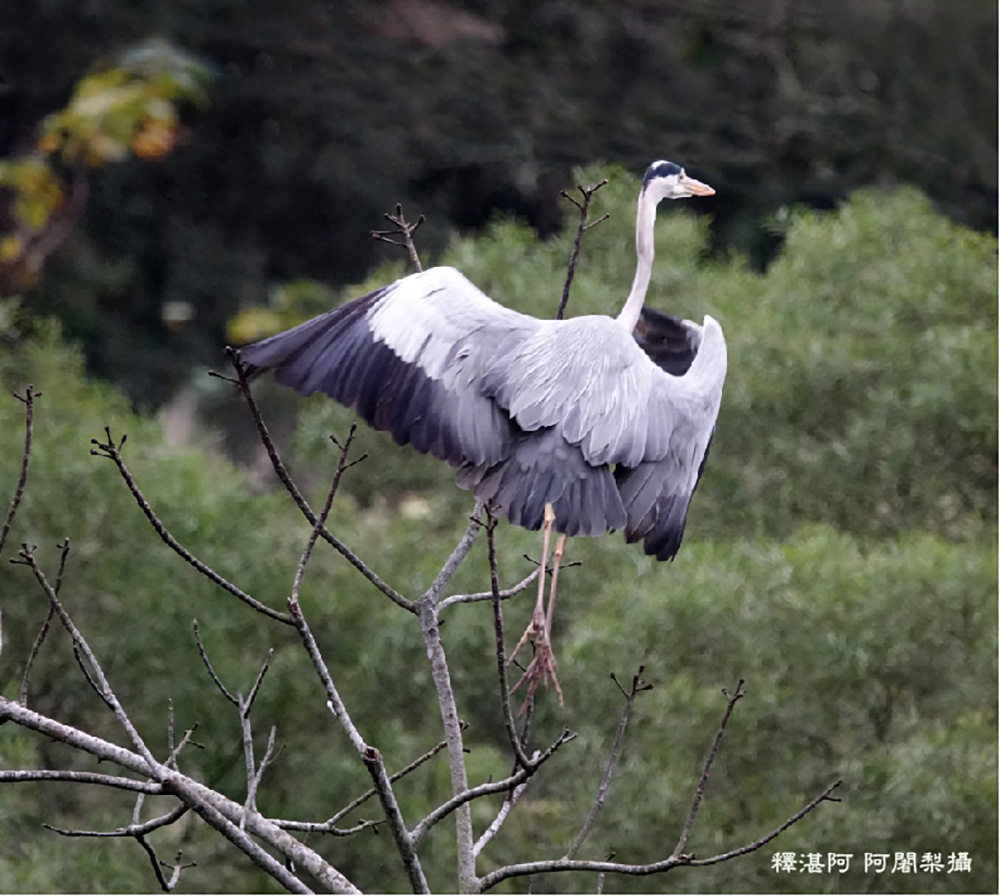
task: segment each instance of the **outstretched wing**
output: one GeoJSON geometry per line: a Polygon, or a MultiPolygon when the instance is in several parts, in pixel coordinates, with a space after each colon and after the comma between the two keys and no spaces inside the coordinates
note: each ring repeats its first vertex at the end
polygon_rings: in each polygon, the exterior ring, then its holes
{"type": "Polygon", "coordinates": [[[516,430],[507,413],[478,388],[483,365],[510,340],[522,339],[539,325],[537,320],[497,305],[453,268],[435,268],[405,278],[348,303],[292,329],[240,349],[241,358],[255,368],[274,368],[276,380],[306,396],[319,391],[356,410],[374,428],[390,432],[399,444],[408,444],[458,467],[496,463],[508,455],[516,430]]]}
{"type": "MultiPolygon", "coordinates": [[[[680,529],[704,452],[698,420],[706,386],[695,355],[701,328],[671,319],[647,326],[647,341],[678,370],[686,351],[690,354],[682,378],[659,370],[614,319],[601,316],[544,322],[497,305],[453,268],[435,268],[397,281],[286,332],[241,349],[241,358],[253,368],[274,368],[277,381],[307,395],[320,391],[354,409],[372,426],[458,467],[461,486],[475,489],[477,498],[501,505],[513,523],[534,529],[540,527],[545,503],[554,504],[558,531],[592,535],[624,527],[629,539],[646,538],[646,551],[663,555],[663,533],[680,529]]],[[[709,424],[706,439],[718,408],[717,394],[709,424]]]]}
{"type": "Polygon", "coordinates": [[[637,344],[663,372],[657,377],[651,401],[654,406],[673,408],[673,424],[668,439],[668,449],[662,457],[648,457],[634,467],[618,466],[614,476],[629,518],[624,534],[629,543],[643,540],[645,552],[662,560],[673,559],[681,544],[690,502],[704,469],[715,426],[726,369],[726,345],[718,324],[708,316],[702,326],[650,309],[644,309],[634,334],[637,344]]]}

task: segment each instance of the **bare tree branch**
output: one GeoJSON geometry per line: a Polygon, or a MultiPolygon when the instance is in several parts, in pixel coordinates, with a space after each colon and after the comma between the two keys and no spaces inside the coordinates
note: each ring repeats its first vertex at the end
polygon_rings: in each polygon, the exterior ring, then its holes
{"type": "MultiPolygon", "coordinates": [[[[250,410],[260,437],[277,476],[310,524],[317,526],[318,518],[291,478],[282,462],[250,389],[246,365],[240,360],[238,350],[227,347],[227,352],[238,378],[237,384],[250,410]]],[[[416,604],[393,589],[376,574],[342,542],[323,526],[318,528],[319,535],[346,559],[372,584],[393,602],[412,613],[417,613],[416,604]]]]}
{"type": "Polygon", "coordinates": [[[239,706],[239,700],[229,692],[215,671],[209,659],[205,648],[200,636],[197,619],[193,619],[192,625],[200,656],[209,673],[212,680],[226,699],[235,706],[239,706]]]}
{"type": "Polygon", "coordinates": [[[493,838],[497,834],[528,785],[529,781],[524,781],[507,794],[497,815],[474,845],[474,855],[478,856],[485,847],[493,838]]]}
{"type": "Polygon", "coordinates": [[[56,781],[72,783],[95,784],[135,792],[157,795],[163,794],[161,786],[155,782],[88,772],[65,770],[32,769],[34,770],[12,770],[0,771],[0,783],[20,783],[44,781],[56,781]]]}
{"type": "MultiPolygon", "coordinates": [[[[419,767],[446,747],[448,741],[442,741],[402,769],[390,776],[390,783],[394,783],[419,767]]],[[[344,817],[350,812],[361,805],[377,793],[373,787],[341,809],[327,820],[326,824],[332,824],[344,817]]],[[[468,726],[463,722],[463,729],[468,726]]]]}
{"type": "MultiPolygon", "coordinates": [[[[250,838],[250,834],[259,837],[290,860],[296,867],[304,869],[332,893],[358,893],[351,882],[315,852],[257,813],[253,813],[247,818],[246,832],[240,831],[238,825],[243,813],[243,806],[184,775],[157,763],[152,770],[163,794],[176,796],[214,827],[269,874],[293,892],[308,892],[299,879],[250,838]]],[[[141,755],[70,726],[58,722],[0,696],[0,723],[10,721],[106,761],[111,761],[142,776],[150,775],[149,764],[141,755]]]]}
{"type": "Polygon", "coordinates": [[[418,272],[422,272],[422,266],[412,237],[414,233],[425,221],[425,216],[421,214],[416,223],[407,222],[403,214],[401,202],[395,205],[395,215],[386,212],[383,216],[395,226],[394,230],[374,230],[369,233],[372,238],[405,248],[408,253],[411,262],[418,272]],[[403,236],[403,242],[390,238],[394,236],[403,236]]]}
{"type": "MultiPolygon", "coordinates": [[[[454,604],[490,601],[494,599],[493,590],[481,592],[451,595],[441,601],[438,605],[438,616],[448,607],[454,604]]],[[[499,590],[498,595],[500,600],[506,600],[523,592],[537,579],[541,569],[537,568],[526,577],[510,588],[499,590]]]]}
{"type": "Polygon", "coordinates": [[[717,732],[706,757],[702,773],[697,786],[689,811],[678,842],[671,855],[676,858],[681,856],[686,845],[697,816],[704,794],[704,789],[707,783],[712,765],[717,754],[728,723],[736,704],[746,693],[743,687],[744,680],[740,679],[734,692],[730,694],[726,689],[721,690],[727,699],[727,706],[717,732]]]}
{"type": "MultiPolygon", "coordinates": [[[[67,837],[117,838],[128,837],[135,837],[148,834],[162,827],[170,825],[180,819],[190,808],[183,803],[179,803],[174,809],[167,813],[142,823],[136,823],[110,831],[91,831],[85,830],[63,829],[43,823],[43,827],[54,832],[67,837]]],[[[160,785],[150,782],[151,786],[157,787],[157,792],[161,792],[160,785]]]]}
{"type": "Polygon", "coordinates": [[[485,892],[503,881],[513,877],[556,872],[595,872],[604,874],[611,873],[641,876],[666,872],[680,866],[691,867],[715,864],[758,850],[817,807],[823,801],[838,802],[830,795],[841,782],[837,781],[830,786],[768,835],[737,849],[705,859],[698,859],[691,855],[672,856],[661,861],[645,864],[631,864],[606,861],[592,861],[559,859],[509,865],[489,873],[481,879],[481,892],[485,892]]]}
{"type": "Polygon", "coordinates": [[[34,404],[36,398],[41,397],[43,393],[35,391],[33,385],[27,385],[24,396],[13,393],[14,397],[25,405],[25,438],[20,471],[17,483],[3,524],[0,528],[0,552],[3,549],[17,511],[23,497],[29,470],[32,445],[34,404]]]}
{"type": "Polygon", "coordinates": [[[431,893],[423,872],[419,858],[415,848],[417,842],[407,829],[397,803],[380,753],[376,748],[369,746],[365,751],[362,758],[372,777],[381,803],[386,811],[386,821],[395,841],[414,893],[431,893]]]}
{"type": "Polygon", "coordinates": [[[603,777],[594,804],[588,817],[578,834],[564,856],[567,860],[574,858],[588,836],[605,801],[612,776],[620,756],[625,733],[633,704],[638,694],[651,689],[652,685],[645,682],[642,678],[643,667],[641,665],[633,679],[631,688],[627,693],[612,673],[612,678],[625,697],[625,704],[603,777]]]}
{"type": "MultiPolygon", "coordinates": [[[[446,657],[440,634],[440,627],[435,605],[431,599],[425,598],[419,602],[421,629],[437,698],[446,740],[450,775],[453,795],[461,794],[468,790],[461,722],[459,718],[446,657]]],[[[458,864],[458,891],[464,893],[475,892],[478,884],[475,868],[474,844],[471,814],[468,803],[462,803],[456,810],[456,840],[458,864]]]]}
{"type": "Polygon", "coordinates": [[[96,682],[95,687],[112,710],[138,751],[149,765],[148,775],[157,764],[155,759],[118,700],[96,657],[62,605],[57,594],[49,583],[34,557],[34,549],[25,543],[19,553],[20,560],[12,562],[29,566],[42,589],[48,598],[51,606],[71,637],[74,645],[85,657],[96,682]]]}
{"type": "Polygon", "coordinates": [[[543,753],[536,755],[528,767],[518,769],[513,775],[499,781],[486,783],[462,791],[435,809],[413,828],[412,834],[414,842],[419,842],[432,827],[452,812],[475,799],[493,794],[511,791],[528,780],[562,745],[576,738],[574,733],[565,728],[559,738],[543,753]]]}
{"type": "Polygon", "coordinates": [[[466,531],[434,580],[420,600],[430,601],[433,605],[437,605],[441,594],[471,549],[483,524],[479,518],[485,510],[485,505],[481,502],[477,502],[470,517],[466,531]]]}
{"type": "Polygon", "coordinates": [[[567,267],[567,273],[560,302],[555,317],[558,321],[563,319],[568,302],[570,290],[575,274],[575,269],[579,256],[583,234],[589,229],[610,217],[607,213],[592,223],[588,225],[587,218],[590,203],[595,193],[608,182],[606,178],[597,184],[586,188],[579,184],[577,188],[583,196],[582,202],[575,199],[565,190],[560,191],[560,195],[576,206],[579,211],[579,221],[574,240],[574,246],[567,267]]]}
{"type": "Polygon", "coordinates": [[[340,447],[341,451],[336,470],[323,507],[320,514],[313,527],[297,568],[293,582],[291,594],[291,599],[297,603],[299,598],[302,580],[314,546],[320,530],[324,529],[333,501],[338,490],[341,477],[345,470],[353,464],[347,464],[347,458],[357,430],[357,423],[352,423],[349,430],[348,436],[342,446],[332,435],[331,439],[340,447]]]}
{"type": "MultiPolygon", "coordinates": [[[[506,672],[507,660],[505,653],[502,608],[499,588],[494,533],[498,520],[487,510],[487,543],[492,592],[497,673],[503,719],[509,742],[519,765],[524,769],[532,768],[532,762],[526,754],[522,739],[518,735],[510,702],[510,690],[506,672]]],[[[543,574],[540,565],[535,574],[543,574]]]]}
{"type": "Polygon", "coordinates": [[[267,606],[246,593],[217,573],[193,555],[178,542],[154,513],[125,464],[121,454],[121,448],[125,442],[125,435],[117,444],[112,440],[109,429],[105,428],[107,441],[103,443],[95,439],[90,442],[97,447],[91,450],[91,454],[112,460],[140,508],[160,538],[186,562],[211,581],[264,615],[286,624],[292,624],[290,617],[267,606]]]}

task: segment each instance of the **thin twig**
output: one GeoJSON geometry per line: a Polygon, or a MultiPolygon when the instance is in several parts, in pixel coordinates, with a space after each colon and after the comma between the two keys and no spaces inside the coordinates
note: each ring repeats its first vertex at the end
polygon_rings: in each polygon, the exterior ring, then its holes
{"type": "MultiPolygon", "coordinates": [[[[441,741],[428,751],[389,777],[389,782],[393,783],[410,773],[436,755],[447,746],[447,741],[441,741]]],[[[341,809],[328,819],[325,824],[331,825],[361,805],[377,793],[374,786],[341,809]]],[[[467,725],[463,722],[463,730],[467,725]]]]}
{"type": "MultiPolygon", "coordinates": [[[[493,590],[481,592],[451,595],[438,603],[438,611],[439,615],[448,607],[454,604],[489,601],[495,599],[493,590]]],[[[499,599],[507,600],[523,592],[537,579],[540,569],[537,567],[526,577],[510,588],[499,590],[499,599]]]]}
{"type": "Polygon", "coordinates": [[[634,701],[639,693],[649,690],[653,687],[642,679],[643,666],[640,666],[633,678],[631,689],[627,693],[612,673],[612,678],[625,697],[625,704],[605,770],[594,804],[584,824],[563,858],[571,859],[575,857],[592,829],[599,813],[603,807],[614,771],[620,756],[625,733],[634,701]]]}
{"type": "Polygon", "coordinates": [[[704,859],[698,859],[690,855],[672,856],[660,861],[646,864],[630,864],[605,861],[569,860],[565,859],[545,860],[506,866],[495,870],[481,878],[481,892],[485,892],[503,881],[513,877],[556,872],[583,872],[612,873],[643,876],[665,872],[677,867],[689,867],[709,865],[732,859],[759,849],[801,819],[824,801],[839,802],[830,794],[842,782],[838,780],[772,832],[750,844],[731,851],[704,859]]]}
{"type": "Polygon", "coordinates": [[[560,736],[545,752],[534,756],[527,766],[519,769],[509,777],[495,782],[488,782],[458,793],[432,811],[413,828],[412,835],[414,842],[419,842],[432,827],[452,812],[474,800],[489,795],[512,790],[532,777],[541,765],[551,758],[560,747],[575,739],[577,735],[565,728],[560,736]]]}
{"type": "Polygon", "coordinates": [[[208,657],[207,653],[200,636],[197,619],[193,619],[193,629],[200,656],[210,675],[213,681],[227,700],[236,706],[239,706],[239,701],[225,686],[215,671],[208,657]]]}
{"type": "Polygon", "coordinates": [[[143,836],[150,833],[162,827],[170,825],[178,820],[189,811],[189,807],[183,803],[179,803],[176,807],[167,813],[139,824],[133,824],[110,831],[99,831],[68,829],[62,829],[46,823],[41,824],[44,828],[66,837],[115,838],[143,836]]]}
{"type": "Polygon", "coordinates": [[[34,548],[24,543],[19,553],[20,560],[14,562],[29,566],[60,620],[70,635],[74,645],[86,658],[96,680],[95,688],[112,710],[134,745],[149,766],[150,774],[157,766],[157,762],[122,706],[110,685],[96,657],[62,605],[57,594],[49,583],[34,557],[34,548]]]}
{"type": "MultiPolygon", "coordinates": [[[[341,828],[326,822],[319,823],[275,818],[270,818],[269,821],[284,830],[311,833],[327,834],[337,837],[347,837],[368,829],[373,829],[377,834],[379,825],[384,824],[384,820],[364,820],[349,828],[341,828]]],[[[372,794],[376,793],[373,787],[372,794]]]]}
{"type": "Polygon", "coordinates": [[[48,633],[55,612],[50,604],[47,611],[46,617],[36,637],[26,662],[19,695],[19,700],[22,705],[27,705],[31,673],[36,659],[48,633]]]}
{"type": "Polygon", "coordinates": [[[522,794],[528,785],[529,781],[524,781],[507,794],[497,815],[474,845],[474,855],[478,857],[482,851],[499,831],[522,794]]]}
{"type": "Polygon", "coordinates": [[[608,183],[607,178],[597,184],[586,188],[579,184],[577,188],[583,196],[582,202],[576,200],[565,190],[561,190],[561,195],[577,207],[579,211],[579,221],[574,240],[574,246],[567,267],[567,273],[560,302],[556,314],[556,320],[562,320],[568,303],[570,290],[575,274],[575,269],[579,256],[583,234],[592,227],[609,217],[607,213],[589,225],[587,223],[587,217],[590,203],[594,195],[600,188],[608,183]]]}
{"type": "MultiPolygon", "coordinates": [[[[256,799],[258,789],[266,767],[273,761],[275,754],[275,749],[276,726],[272,726],[270,732],[265,753],[259,765],[253,773],[249,775],[247,796],[245,806],[246,813],[257,812],[256,799]]],[[[252,767],[248,764],[248,773],[252,767]]]]}
{"type": "MultiPolygon", "coordinates": [[[[497,674],[503,719],[509,742],[515,755],[517,763],[524,769],[532,768],[532,763],[526,754],[522,740],[517,733],[510,701],[510,690],[506,672],[507,660],[505,652],[502,608],[498,580],[497,561],[494,535],[497,519],[486,509],[487,521],[486,526],[488,554],[492,591],[497,674]]],[[[540,566],[536,573],[541,574],[540,566]]]]}
{"type": "Polygon", "coordinates": [[[116,445],[110,434],[110,430],[105,427],[107,441],[103,443],[93,438],[90,442],[97,447],[91,450],[91,454],[112,460],[140,508],[160,538],[186,562],[211,581],[262,614],[281,622],[291,624],[290,617],[263,604],[224,578],[197,558],[179,543],[155,514],[125,464],[120,450],[125,442],[125,435],[116,445]]]}
{"type": "Polygon", "coordinates": [[[327,698],[327,706],[340,723],[359,756],[363,756],[368,746],[353,722],[334,682],[313,634],[298,603],[289,599],[289,609],[305,648],[325,690],[327,698]]]}
{"type": "Polygon", "coordinates": [[[421,600],[426,600],[437,606],[442,592],[470,551],[483,525],[480,519],[485,510],[485,505],[481,502],[477,502],[469,518],[469,522],[465,532],[428,589],[422,596],[421,600]]]}
{"type": "Polygon", "coordinates": [[[274,655],[274,648],[269,648],[261,668],[248,696],[241,707],[241,714],[244,718],[248,717],[263,680],[268,670],[274,655]]]}
{"type": "Polygon", "coordinates": [[[722,693],[726,696],[727,704],[722,720],[706,757],[702,773],[695,791],[689,811],[678,842],[671,855],[676,858],[681,856],[686,845],[693,827],[704,796],[704,790],[709,777],[711,768],[717,754],[728,723],[736,704],[746,693],[743,687],[744,680],[740,679],[734,692],[730,694],[726,688],[722,689],[722,693]]]}
{"type": "Polygon", "coordinates": [[[384,217],[396,226],[393,230],[374,230],[370,232],[370,236],[375,239],[406,248],[411,262],[419,273],[423,269],[412,237],[414,232],[425,222],[425,216],[421,214],[416,223],[407,222],[403,214],[401,203],[397,203],[395,209],[395,215],[385,212],[384,217]],[[391,238],[394,236],[403,236],[402,242],[391,238]]]}
{"type": "Polygon", "coordinates": [[[29,470],[32,445],[33,429],[34,400],[42,396],[43,392],[35,392],[33,385],[27,385],[23,398],[15,392],[13,397],[25,404],[25,436],[20,473],[3,525],[0,529],[0,551],[2,551],[12,526],[14,518],[23,497],[29,470]]]}
{"type": "MultiPolygon", "coordinates": [[[[241,361],[237,350],[227,346],[227,352],[238,378],[238,385],[254,420],[259,435],[278,478],[310,524],[316,527],[318,518],[288,473],[271,438],[263,417],[250,389],[246,365],[241,361]]],[[[417,613],[416,604],[393,589],[324,526],[318,529],[320,536],[336,550],[382,593],[396,604],[412,613],[417,613]]]]}
{"type": "Polygon", "coordinates": [[[343,444],[339,443],[331,434],[331,440],[339,447],[341,451],[337,467],[320,514],[312,528],[308,541],[296,570],[290,597],[294,602],[298,603],[304,573],[320,531],[324,528],[343,473],[348,467],[354,464],[347,464],[347,458],[357,430],[357,424],[352,422],[347,438],[343,444]]]}

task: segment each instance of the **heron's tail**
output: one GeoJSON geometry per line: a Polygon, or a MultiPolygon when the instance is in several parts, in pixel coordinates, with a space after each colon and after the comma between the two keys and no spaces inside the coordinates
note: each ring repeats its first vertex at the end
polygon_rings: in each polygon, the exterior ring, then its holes
{"type": "Polygon", "coordinates": [[[526,434],[516,441],[508,457],[493,465],[465,466],[457,475],[459,486],[473,489],[478,500],[490,503],[514,524],[535,531],[542,526],[545,504],[553,504],[556,531],[570,535],[598,536],[624,527],[627,521],[626,512],[610,469],[606,466],[592,466],[586,462],[579,447],[568,442],[552,427],[526,434]]]}

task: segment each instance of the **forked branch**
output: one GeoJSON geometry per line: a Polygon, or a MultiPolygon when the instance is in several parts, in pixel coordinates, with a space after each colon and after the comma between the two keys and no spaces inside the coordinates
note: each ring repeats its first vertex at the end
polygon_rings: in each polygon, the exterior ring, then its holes
{"type": "MultiPolygon", "coordinates": [[[[593,872],[602,875],[611,873],[641,876],[666,872],[678,866],[700,866],[720,863],[757,850],[774,839],[825,801],[840,802],[832,794],[842,781],[837,780],[771,832],[753,842],[701,860],[692,854],[683,853],[703,798],[706,781],[735,705],[745,694],[741,679],[734,692],[723,691],[727,699],[726,710],[708,753],[677,847],[668,858],[651,863],[636,864],[607,861],[589,861],[572,859],[569,853],[564,858],[510,865],[491,872],[481,879],[481,891],[485,892],[504,880],[514,877],[547,873],[576,872],[593,872]]],[[[648,688],[637,675],[633,682],[633,695],[648,688]]]]}
{"type": "Polygon", "coordinates": [[[579,255],[583,236],[585,232],[611,216],[607,213],[591,223],[587,223],[590,204],[595,193],[609,182],[605,179],[595,185],[586,187],[579,184],[577,188],[582,195],[582,201],[576,199],[565,190],[561,191],[560,195],[576,206],[579,212],[579,219],[572,252],[567,267],[567,273],[560,302],[555,316],[558,321],[564,317],[579,255]]]}

